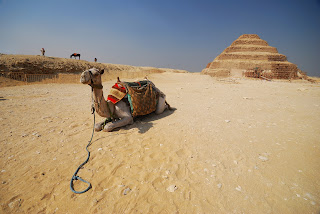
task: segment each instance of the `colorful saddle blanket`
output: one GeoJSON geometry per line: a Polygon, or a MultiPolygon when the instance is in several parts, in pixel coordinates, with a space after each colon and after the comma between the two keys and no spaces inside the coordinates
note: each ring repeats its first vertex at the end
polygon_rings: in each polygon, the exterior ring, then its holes
{"type": "Polygon", "coordinates": [[[131,108],[131,112],[133,117],[145,115],[152,113],[156,110],[157,101],[159,97],[159,93],[155,89],[153,83],[149,81],[142,81],[138,82],[126,82],[116,83],[111,89],[107,99],[108,100],[115,104],[127,96],[131,108]]]}
{"type": "Polygon", "coordinates": [[[114,105],[115,104],[121,100],[126,96],[127,92],[125,87],[120,83],[116,83],[110,90],[107,100],[111,101],[114,105]]]}

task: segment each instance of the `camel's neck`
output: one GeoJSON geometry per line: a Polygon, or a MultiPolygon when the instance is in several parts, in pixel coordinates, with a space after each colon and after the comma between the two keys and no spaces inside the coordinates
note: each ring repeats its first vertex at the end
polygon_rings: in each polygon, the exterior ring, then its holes
{"type": "Polygon", "coordinates": [[[101,89],[94,88],[93,91],[93,97],[95,108],[97,113],[102,117],[110,118],[111,117],[110,112],[111,110],[111,114],[113,114],[114,110],[114,104],[111,104],[110,102],[109,106],[110,110],[108,108],[108,104],[103,95],[103,90],[101,89]]]}

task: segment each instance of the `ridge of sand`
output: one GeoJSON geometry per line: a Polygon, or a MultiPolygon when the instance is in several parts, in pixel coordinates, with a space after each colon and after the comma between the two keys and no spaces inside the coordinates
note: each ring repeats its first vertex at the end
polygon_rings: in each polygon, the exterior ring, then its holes
{"type": "MultiPolygon", "coordinates": [[[[1,125],[0,150],[0,179],[1,183],[0,204],[2,213],[318,213],[320,202],[320,173],[319,169],[320,157],[320,85],[303,82],[271,82],[237,79],[214,79],[206,75],[187,73],[163,73],[152,74],[148,77],[167,95],[167,101],[178,110],[173,112],[167,111],[160,115],[151,115],[137,119],[135,123],[119,130],[110,133],[100,132],[94,135],[93,144],[89,147],[91,158],[78,175],[91,182],[94,187],[86,193],[81,195],[73,194],[69,188],[70,179],[76,169],[86,158],[85,147],[91,135],[93,117],[90,112],[90,86],[78,84],[54,84],[30,85],[2,88],[0,92],[0,121],[1,125]]],[[[107,81],[102,84],[107,91],[115,81],[107,81]]],[[[75,188],[80,190],[86,187],[76,183],[75,188]]],[[[103,120],[97,116],[97,121],[103,120]]]]}
{"type": "Polygon", "coordinates": [[[0,54],[0,87],[14,86],[19,85],[41,83],[78,83],[79,81],[80,73],[87,69],[94,67],[100,69],[104,69],[107,74],[103,76],[103,81],[114,80],[118,77],[127,78],[141,78],[153,73],[173,72],[176,73],[188,73],[188,71],[168,68],[159,68],[143,66],[136,66],[116,64],[106,63],[100,63],[90,62],[83,60],[62,58],[34,55],[12,55],[0,54]],[[15,73],[20,72],[22,73],[15,73]]]}
{"type": "Polygon", "coordinates": [[[182,73],[188,72],[188,71],[176,69],[159,68],[151,67],[124,65],[118,64],[89,62],[84,60],[72,59],[55,57],[35,55],[20,55],[4,54],[0,54],[0,72],[23,72],[27,74],[42,74],[65,73],[78,73],[83,71],[89,68],[95,67],[99,69],[105,69],[110,72],[123,71],[129,71],[134,72],[149,70],[155,73],[159,73],[167,71],[182,73]]]}

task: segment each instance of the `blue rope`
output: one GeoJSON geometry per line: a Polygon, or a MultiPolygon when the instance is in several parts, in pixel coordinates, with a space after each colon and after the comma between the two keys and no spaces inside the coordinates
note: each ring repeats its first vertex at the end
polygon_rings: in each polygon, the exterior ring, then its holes
{"type": "Polygon", "coordinates": [[[90,153],[88,149],[88,147],[92,144],[93,134],[94,136],[95,116],[95,109],[92,105],[92,114],[94,115],[94,119],[92,135],[90,140],[86,147],[86,150],[88,154],[87,158],[77,169],[73,175],[71,179],[70,186],[71,191],[77,194],[81,194],[86,192],[92,187],[91,183],[85,180],[78,176],[77,175],[77,174],[82,167],[88,162],[90,157],[90,153]],[[78,191],[74,190],[73,183],[74,180],[79,180],[83,182],[88,184],[88,186],[85,190],[81,191],[78,191]]]}

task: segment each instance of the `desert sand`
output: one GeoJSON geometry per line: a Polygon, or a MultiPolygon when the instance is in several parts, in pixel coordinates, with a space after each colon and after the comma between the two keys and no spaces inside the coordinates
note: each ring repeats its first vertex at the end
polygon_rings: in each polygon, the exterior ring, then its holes
{"type": "MultiPolygon", "coordinates": [[[[302,81],[266,81],[246,79],[215,79],[207,75],[165,72],[157,74],[150,74],[149,78],[167,95],[167,100],[176,111],[166,111],[160,115],[153,114],[135,119],[135,123],[112,132],[95,132],[92,144],[89,148],[91,155],[89,162],[81,169],[78,175],[92,184],[92,189],[83,194],[74,194],[69,187],[71,177],[77,168],[87,157],[85,148],[92,134],[93,118],[91,111],[91,87],[79,83],[69,84],[44,84],[4,87],[0,89],[1,156],[0,171],[1,191],[0,195],[1,213],[320,213],[320,85],[302,81]]],[[[105,96],[116,80],[103,82],[105,96]]],[[[75,190],[82,190],[87,187],[83,183],[75,181],[75,190]]],[[[96,114],[96,121],[103,120],[96,114]]]]}

